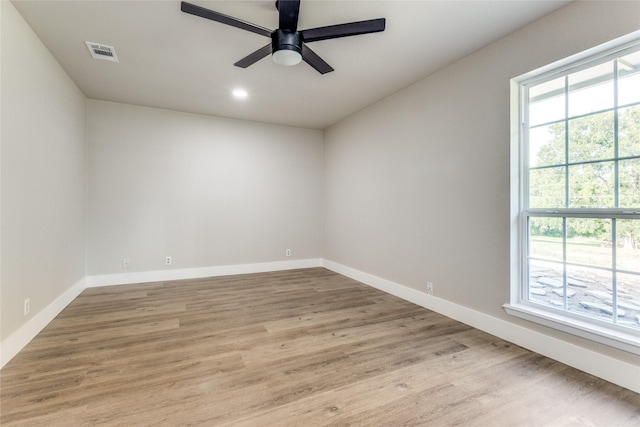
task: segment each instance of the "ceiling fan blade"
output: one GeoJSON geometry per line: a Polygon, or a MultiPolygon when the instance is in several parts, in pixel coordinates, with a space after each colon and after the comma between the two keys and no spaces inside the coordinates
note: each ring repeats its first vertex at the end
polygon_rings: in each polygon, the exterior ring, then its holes
{"type": "Polygon", "coordinates": [[[353,22],[344,24],[340,24],[310,29],[300,31],[301,34],[305,43],[336,38],[365,34],[384,31],[386,22],[385,17],[377,19],[353,22]]]}
{"type": "Polygon", "coordinates": [[[297,32],[297,27],[299,12],[300,0],[277,0],[277,8],[279,12],[279,30],[287,30],[293,32],[297,32]]]}
{"type": "Polygon", "coordinates": [[[301,47],[302,47],[302,57],[305,62],[311,66],[321,74],[325,74],[335,70],[312,50],[303,43],[301,47]]]}
{"type": "Polygon", "coordinates": [[[251,65],[272,53],[272,47],[271,43],[267,45],[250,54],[244,58],[236,62],[234,65],[241,68],[246,68],[251,65]]]}
{"type": "Polygon", "coordinates": [[[266,28],[220,13],[195,5],[183,1],[181,4],[181,11],[190,14],[238,28],[268,37],[271,37],[272,31],[266,28]]]}

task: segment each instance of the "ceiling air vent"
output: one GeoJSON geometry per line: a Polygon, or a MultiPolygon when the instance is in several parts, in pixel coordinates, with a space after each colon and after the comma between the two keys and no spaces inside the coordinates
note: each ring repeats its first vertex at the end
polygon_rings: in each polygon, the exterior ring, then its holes
{"type": "Polygon", "coordinates": [[[114,47],[102,44],[87,41],[86,44],[93,58],[98,59],[106,60],[114,62],[119,62],[114,47]]]}

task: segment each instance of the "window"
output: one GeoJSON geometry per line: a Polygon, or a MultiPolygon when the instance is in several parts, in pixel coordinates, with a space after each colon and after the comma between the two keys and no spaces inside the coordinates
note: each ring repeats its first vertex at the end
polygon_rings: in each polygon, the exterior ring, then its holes
{"type": "Polygon", "coordinates": [[[640,41],[637,33],[625,39],[513,80],[511,88],[518,93],[512,125],[518,136],[512,148],[512,165],[518,173],[512,173],[512,299],[504,308],[511,314],[640,354],[640,41]]]}

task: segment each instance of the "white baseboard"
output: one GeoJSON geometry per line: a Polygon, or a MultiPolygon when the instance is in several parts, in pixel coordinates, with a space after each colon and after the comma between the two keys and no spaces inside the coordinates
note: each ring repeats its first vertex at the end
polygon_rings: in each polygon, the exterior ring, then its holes
{"type": "Polygon", "coordinates": [[[323,267],[383,291],[479,329],[520,346],[558,361],[638,393],[640,393],[640,365],[634,365],[529,329],[427,294],[414,289],[328,260],[323,260],[323,267]]]}
{"type": "Polygon", "coordinates": [[[28,320],[25,324],[3,341],[0,346],[0,368],[4,367],[17,354],[39,333],[68,305],[86,288],[85,277],[68,289],[41,311],[28,320]]]}
{"type": "Polygon", "coordinates": [[[231,265],[195,268],[183,269],[171,269],[141,272],[122,273],[105,275],[87,276],[87,287],[94,287],[151,282],[188,279],[244,274],[318,267],[322,266],[322,259],[306,259],[286,261],[231,265]]]}

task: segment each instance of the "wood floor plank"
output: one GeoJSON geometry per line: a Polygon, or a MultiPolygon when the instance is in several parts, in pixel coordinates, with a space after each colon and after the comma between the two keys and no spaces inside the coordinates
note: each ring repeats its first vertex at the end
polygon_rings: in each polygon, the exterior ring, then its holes
{"type": "Polygon", "coordinates": [[[640,426],[640,395],[624,389],[450,319],[327,270],[316,268],[288,271],[86,289],[0,372],[0,425],[5,426],[155,426],[193,425],[214,426],[543,426],[640,426]]]}

